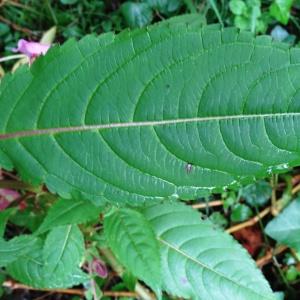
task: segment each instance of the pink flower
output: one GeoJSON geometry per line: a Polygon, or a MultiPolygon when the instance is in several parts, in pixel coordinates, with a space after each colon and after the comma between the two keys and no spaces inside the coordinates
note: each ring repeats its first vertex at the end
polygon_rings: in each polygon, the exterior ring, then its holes
{"type": "Polygon", "coordinates": [[[30,60],[32,60],[40,55],[45,55],[48,50],[50,47],[50,45],[43,44],[36,42],[30,42],[23,39],[20,39],[18,42],[18,47],[13,49],[11,49],[15,52],[20,52],[24,54],[29,57],[30,60]]]}
{"type": "Polygon", "coordinates": [[[94,258],[94,259],[92,263],[92,268],[93,272],[97,274],[98,276],[102,278],[106,278],[108,274],[108,272],[107,268],[105,264],[102,260],[94,258]]]}
{"type": "Polygon", "coordinates": [[[17,192],[13,190],[7,189],[0,189],[0,211],[5,209],[6,208],[10,205],[10,203],[14,201],[20,197],[20,194],[17,192]]]}

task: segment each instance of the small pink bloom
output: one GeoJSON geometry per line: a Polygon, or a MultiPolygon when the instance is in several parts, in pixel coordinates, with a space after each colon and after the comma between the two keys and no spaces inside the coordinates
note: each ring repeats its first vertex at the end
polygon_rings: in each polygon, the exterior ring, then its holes
{"type": "Polygon", "coordinates": [[[92,263],[92,268],[93,272],[95,272],[98,276],[102,278],[106,278],[108,274],[108,272],[107,268],[105,264],[102,260],[98,259],[95,258],[92,263]]]}
{"type": "Polygon", "coordinates": [[[50,47],[50,45],[43,44],[36,42],[30,42],[23,39],[20,39],[18,42],[18,47],[13,49],[11,49],[15,52],[20,52],[24,54],[30,58],[31,60],[42,54],[45,55],[48,50],[50,47]]]}
{"type": "Polygon", "coordinates": [[[10,204],[10,202],[5,199],[1,197],[0,198],[0,211],[2,211],[6,209],[10,204]]]}
{"type": "Polygon", "coordinates": [[[3,210],[10,205],[10,203],[14,201],[20,197],[20,194],[17,192],[13,190],[7,189],[0,189],[0,211],[3,210]]]}

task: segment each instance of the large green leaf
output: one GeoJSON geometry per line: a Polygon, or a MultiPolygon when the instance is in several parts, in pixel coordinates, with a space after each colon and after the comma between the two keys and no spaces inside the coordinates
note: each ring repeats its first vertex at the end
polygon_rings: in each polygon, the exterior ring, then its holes
{"type": "Polygon", "coordinates": [[[213,224],[207,220],[201,220],[199,214],[191,208],[181,204],[171,204],[153,205],[143,210],[144,214],[153,227],[161,248],[161,257],[163,280],[163,289],[174,295],[188,299],[211,300],[225,300],[229,299],[244,300],[273,300],[275,298],[268,284],[245,249],[240,246],[230,235],[214,228],[213,224]]]}
{"type": "Polygon", "coordinates": [[[10,169],[15,167],[24,179],[33,183],[45,182],[52,191],[59,193],[62,197],[135,203],[143,201],[166,198],[192,199],[207,193],[247,182],[300,164],[300,49],[272,42],[270,38],[265,36],[254,38],[249,33],[209,26],[202,29],[182,23],[162,23],[162,24],[117,35],[106,34],[99,37],[89,36],[78,42],[71,40],[61,47],[55,47],[44,57],[37,60],[30,68],[24,67],[16,73],[5,77],[0,88],[0,166],[10,169]]]}
{"type": "Polygon", "coordinates": [[[265,229],[266,233],[271,237],[280,243],[285,244],[296,249],[300,252],[300,197],[294,201],[275,218],[269,222],[265,229]]]}
{"type": "Polygon", "coordinates": [[[136,211],[126,208],[117,210],[106,217],[104,223],[105,234],[110,247],[119,260],[135,275],[143,280],[159,294],[161,289],[161,275],[159,248],[158,243],[155,237],[153,230],[148,222],[143,215],[136,211]]]}

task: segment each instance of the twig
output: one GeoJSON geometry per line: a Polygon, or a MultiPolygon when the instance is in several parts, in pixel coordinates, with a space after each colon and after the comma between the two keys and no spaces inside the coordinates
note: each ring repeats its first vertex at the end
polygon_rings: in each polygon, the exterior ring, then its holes
{"type": "Polygon", "coordinates": [[[293,188],[291,193],[294,195],[295,194],[300,191],[300,184],[297,185],[293,188]]]}
{"type": "Polygon", "coordinates": [[[288,247],[282,245],[272,251],[269,251],[266,255],[262,257],[257,260],[256,261],[256,265],[261,268],[262,267],[272,261],[273,257],[280,254],[288,249],[288,247]]]}
{"type": "Polygon", "coordinates": [[[271,212],[271,207],[267,207],[259,213],[259,214],[245,222],[235,225],[231,227],[226,230],[228,233],[232,233],[240,230],[246,227],[248,227],[252,226],[258,222],[267,215],[271,212]]]}
{"type": "Polygon", "coordinates": [[[32,186],[31,186],[28,184],[21,181],[9,180],[1,180],[0,183],[0,188],[18,189],[32,190],[32,186]]]}
{"type": "Polygon", "coordinates": [[[35,288],[22,284],[13,282],[13,281],[10,280],[3,282],[2,286],[13,290],[22,289],[27,290],[40,291],[57,293],[73,295],[77,295],[82,296],[84,295],[84,290],[78,289],[39,289],[35,288]]]}
{"type": "Polygon", "coordinates": [[[24,33],[28,35],[34,35],[35,33],[29,29],[25,28],[22,27],[1,16],[0,17],[0,21],[12,27],[14,30],[23,32],[24,33]]]}
{"type": "MultiPolygon", "coordinates": [[[[21,289],[37,291],[42,291],[46,292],[57,293],[73,295],[84,296],[86,292],[82,289],[39,289],[35,288],[22,284],[16,283],[10,280],[3,282],[2,286],[13,290],[21,289]]],[[[109,297],[138,297],[138,295],[136,292],[122,291],[105,291],[104,290],[103,295],[109,297]]]]}
{"type": "Polygon", "coordinates": [[[197,209],[201,209],[205,208],[210,207],[222,206],[223,204],[224,203],[220,200],[217,200],[213,201],[205,203],[200,203],[192,205],[192,208],[197,209]]]}

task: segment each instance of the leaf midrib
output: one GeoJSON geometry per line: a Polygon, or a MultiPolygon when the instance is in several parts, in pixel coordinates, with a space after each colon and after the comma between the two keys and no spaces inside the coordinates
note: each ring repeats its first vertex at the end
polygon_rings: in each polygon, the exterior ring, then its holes
{"type": "Polygon", "coordinates": [[[187,259],[194,262],[195,263],[201,267],[213,273],[214,273],[220,277],[221,277],[244,289],[248,290],[252,293],[253,293],[266,300],[275,300],[272,298],[266,298],[264,295],[260,294],[254,290],[244,285],[242,285],[238,282],[228,277],[224,274],[215,270],[207,265],[196,259],[180,249],[174,246],[167,241],[163,239],[159,236],[157,236],[157,240],[166,246],[170,248],[176,252],[183,256],[187,259]]]}
{"type": "Polygon", "coordinates": [[[59,255],[57,260],[56,258],[56,262],[55,265],[53,269],[53,273],[56,270],[65,252],[68,242],[68,240],[69,240],[72,228],[72,225],[68,225],[66,229],[66,235],[64,240],[63,243],[60,254],[59,255]]]}
{"type": "Polygon", "coordinates": [[[300,112],[288,112],[284,113],[276,113],[254,114],[242,114],[238,115],[218,116],[184,118],[163,120],[126,122],[87,125],[83,124],[84,125],[65,127],[57,127],[40,129],[24,130],[0,134],[0,140],[7,140],[19,138],[38,136],[45,135],[49,135],[67,133],[89,131],[111,129],[125,128],[136,127],[148,127],[169,125],[173,125],[185,123],[195,123],[217,121],[239,120],[252,119],[282,118],[283,117],[300,117],[300,112]]]}

